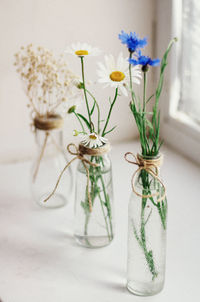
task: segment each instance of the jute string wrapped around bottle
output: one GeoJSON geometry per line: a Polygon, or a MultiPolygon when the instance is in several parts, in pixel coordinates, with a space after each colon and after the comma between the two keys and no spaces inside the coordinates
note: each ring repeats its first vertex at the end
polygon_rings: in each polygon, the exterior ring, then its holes
{"type": "MultiPolygon", "coordinates": [[[[42,116],[36,116],[33,120],[33,125],[35,130],[37,129],[45,131],[45,135],[44,142],[42,146],[41,150],[36,167],[36,168],[33,175],[33,181],[35,182],[39,169],[40,163],[44,154],[45,149],[47,144],[48,138],[50,135],[50,130],[57,129],[59,129],[63,127],[64,122],[63,118],[60,115],[52,114],[48,117],[42,116]]],[[[53,143],[55,144],[54,140],[53,143]]]]}
{"type": "Polygon", "coordinates": [[[135,177],[137,173],[143,170],[152,175],[155,179],[159,181],[159,182],[163,188],[163,194],[159,199],[158,197],[157,202],[159,202],[165,199],[166,194],[166,190],[165,186],[160,178],[159,179],[158,172],[159,172],[158,169],[161,165],[163,161],[163,155],[158,156],[157,158],[151,159],[146,159],[140,155],[138,153],[136,157],[132,152],[127,152],[124,156],[125,160],[130,163],[138,166],[138,168],[134,173],[131,180],[132,188],[133,192],[138,196],[144,198],[148,198],[152,197],[157,196],[160,194],[157,192],[153,194],[149,194],[145,195],[138,193],[135,188],[135,177]],[[133,160],[131,160],[127,157],[131,156],[135,159],[133,160]]]}
{"type": "Polygon", "coordinates": [[[68,162],[68,163],[63,169],[59,176],[57,181],[55,187],[52,192],[44,201],[45,202],[49,200],[52,197],[56,190],[58,186],[62,176],[65,171],[71,164],[71,163],[77,159],[81,160],[86,171],[87,177],[87,191],[89,206],[89,211],[92,212],[92,204],[89,187],[89,181],[90,177],[89,170],[87,166],[87,164],[93,167],[99,167],[99,164],[94,163],[88,160],[84,155],[95,156],[100,156],[109,152],[111,147],[109,143],[106,144],[101,147],[92,149],[84,146],[81,144],[79,144],[78,148],[75,144],[71,143],[67,146],[67,149],[70,154],[75,156],[72,160],[68,162]],[[73,148],[75,149],[73,151],[72,147],[73,148]]]}

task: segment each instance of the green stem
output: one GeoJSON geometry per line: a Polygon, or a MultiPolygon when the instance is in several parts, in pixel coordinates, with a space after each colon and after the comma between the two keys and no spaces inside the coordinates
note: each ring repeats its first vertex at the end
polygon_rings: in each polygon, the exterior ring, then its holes
{"type": "Polygon", "coordinates": [[[143,114],[147,113],[146,112],[146,89],[147,77],[146,72],[143,72],[144,76],[144,80],[143,84],[144,82],[143,89],[143,114]]]}
{"type": "MultiPolygon", "coordinates": [[[[160,215],[160,217],[162,224],[164,230],[166,230],[166,224],[167,208],[167,201],[166,199],[163,201],[156,203],[153,198],[154,197],[151,197],[149,198],[152,203],[155,207],[157,207],[159,215],[160,215]]],[[[148,193],[148,195],[151,194],[151,190],[149,190],[148,193]]],[[[158,195],[159,197],[161,196],[159,195],[158,195]]]]}
{"type": "MultiPolygon", "coordinates": [[[[153,255],[153,251],[147,249],[146,236],[146,232],[145,227],[150,218],[151,212],[150,213],[145,222],[145,211],[147,202],[147,198],[143,197],[142,198],[141,213],[140,232],[140,237],[139,237],[135,228],[134,224],[133,223],[135,237],[138,242],[143,250],[149,269],[152,275],[152,279],[153,281],[158,274],[156,270],[153,255]]],[[[141,171],[141,177],[143,189],[142,191],[142,195],[147,195],[149,191],[149,179],[148,172],[144,171],[141,171]]]]}
{"type": "MultiPolygon", "coordinates": [[[[149,267],[149,269],[152,275],[152,281],[157,276],[157,272],[156,271],[153,257],[153,253],[152,250],[150,250],[148,251],[146,244],[146,237],[145,226],[146,222],[144,220],[144,216],[147,200],[146,198],[142,198],[142,202],[141,219],[141,241],[145,256],[147,263],[149,267]]],[[[144,189],[142,193],[144,195],[148,194],[146,193],[148,192],[144,189]]]]}
{"type": "Polygon", "coordinates": [[[111,240],[111,236],[109,230],[107,219],[105,214],[103,202],[101,198],[100,191],[98,194],[102,210],[102,211],[104,218],[106,226],[106,228],[109,240],[111,240]]]}
{"type": "Polygon", "coordinates": [[[93,99],[97,107],[98,115],[98,135],[100,132],[100,110],[99,105],[95,98],[92,94],[91,92],[86,89],[86,91],[93,99]]]}
{"type": "MultiPolygon", "coordinates": [[[[130,87],[132,101],[134,104],[135,106],[135,97],[136,99],[135,95],[134,90],[133,92],[132,77],[132,69],[131,71],[132,66],[129,62],[129,73],[130,87]]],[[[133,58],[132,57],[132,52],[130,52],[129,55],[129,59],[133,58]]]]}
{"type": "MultiPolygon", "coordinates": [[[[113,229],[112,224],[111,209],[110,202],[107,195],[105,186],[104,181],[102,175],[101,168],[99,167],[96,168],[99,169],[99,175],[101,182],[103,190],[105,202],[104,205],[106,206],[107,210],[107,215],[108,213],[107,217],[109,218],[110,231],[110,235],[109,236],[109,231],[108,229],[109,240],[112,240],[113,238],[113,229]]],[[[100,158],[96,158],[96,161],[99,165],[100,161],[100,158]]],[[[103,160],[101,156],[102,165],[103,164],[103,160]]]]}
{"type": "Polygon", "coordinates": [[[146,135],[146,72],[143,72],[144,77],[143,88],[143,112],[142,116],[143,122],[143,135],[145,143],[145,154],[142,155],[145,155],[147,154],[147,149],[149,149],[148,143],[146,135]]]}
{"type": "MultiPolygon", "coordinates": [[[[88,234],[88,225],[90,217],[90,213],[87,213],[85,219],[84,234],[84,236],[87,236],[88,234]]],[[[86,242],[88,246],[92,247],[92,246],[87,237],[85,238],[85,242],[86,242]]]]}
{"type": "Polygon", "coordinates": [[[87,232],[88,227],[89,219],[90,216],[88,212],[86,215],[85,224],[84,231],[84,235],[87,236],[88,234],[88,230],[87,232]]]}
{"type": "MultiPolygon", "coordinates": [[[[102,177],[101,173],[101,168],[99,167],[94,167],[90,166],[90,176],[91,188],[93,188],[90,193],[91,194],[92,204],[93,206],[94,204],[94,200],[96,196],[96,191],[98,192],[97,194],[99,198],[102,210],[103,218],[104,216],[106,230],[108,235],[109,241],[111,241],[113,237],[112,226],[111,229],[111,235],[110,233],[107,218],[104,208],[105,204],[103,201],[101,197],[101,194],[98,185],[98,180],[100,177],[104,194],[105,201],[106,201],[106,197],[105,186],[102,177]],[[97,173],[94,172],[98,171],[97,172],[97,173]]],[[[85,221],[84,234],[87,235],[87,232],[88,224],[91,213],[87,212],[89,213],[86,213],[85,221]]],[[[86,186],[86,192],[85,197],[87,200],[87,188],[86,186]]],[[[93,162],[93,161],[95,158],[96,157],[91,157],[91,161],[93,162]]],[[[96,162],[97,163],[99,163],[99,158],[96,158],[96,162]]],[[[111,221],[109,221],[110,223],[111,226],[111,221]]]]}
{"type": "Polygon", "coordinates": [[[82,123],[79,117],[76,112],[73,112],[78,120],[81,126],[83,132],[86,133],[86,132],[82,123]]]}
{"type": "Polygon", "coordinates": [[[104,196],[106,203],[107,211],[109,220],[110,230],[111,236],[110,234],[110,239],[114,238],[113,237],[113,232],[112,221],[112,217],[110,212],[111,210],[110,202],[107,197],[105,186],[104,181],[102,176],[101,174],[100,179],[101,181],[104,194],[104,196]]]}
{"type": "MultiPolygon", "coordinates": [[[[131,71],[132,66],[133,65],[129,64],[129,73],[130,87],[132,102],[130,103],[130,107],[133,114],[135,118],[136,124],[138,128],[140,136],[141,145],[142,149],[142,154],[145,155],[147,154],[146,150],[148,147],[148,143],[146,138],[144,134],[144,123],[143,114],[141,117],[141,110],[137,111],[136,102],[135,102],[137,99],[135,94],[133,90],[132,79],[132,69],[131,71]]],[[[132,52],[130,52],[129,57],[131,60],[132,56],[132,52]]],[[[142,106],[139,106],[139,110],[140,108],[142,106]]],[[[146,99],[145,93],[144,96],[146,99]]],[[[146,87],[146,82],[145,84],[146,87]]],[[[146,81],[146,79],[144,80],[146,81]]]]}
{"type": "Polygon", "coordinates": [[[146,242],[143,242],[140,238],[137,233],[137,231],[135,227],[133,219],[132,219],[131,223],[132,221],[133,230],[135,237],[138,242],[138,243],[143,250],[145,258],[149,267],[149,269],[152,274],[152,280],[156,279],[155,278],[158,274],[155,270],[153,259],[153,256],[152,251],[148,251],[146,246],[146,242]]]}
{"type": "Polygon", "coordinates": [[[89,106],[87,96],[85,84],[84,68],[84,58],[83,56],[79,57],[81,58],[81,63],[82,77],[83,87],[85,100],[88,114],[88,116],[90,124],[90,131],[92,132],[93,130],[92,123],[91,119],[89,106]]]}
{"type": "Polygon", "coordinates": [[[103,130],[102,132],[102,136],[105,136],[105,134],[108,123],[109,122],[112,110],[117,98],[118,94],[118,86],[116,89],[114,98],[112,103],[111,104],[107,119],[103,130]]]}
{"type": "MultiPolygon", "coordinates": [[[[141,235],[141,239],[144,245],[145,242],[146,243],[145,228],[144,216],[144,212],[146,204],[146,198],[142,198],[142,202],[141,217],[141,227],[140,231],[141,235]]],[[[142,194],[146,196],[145,191],[144,189],[142,194]]]]}
{"type": "Polygon", "coordinates": [[[157,206],[159,215],[160,215],[161,220],[162,224],[164,230],[166,230],[166,225],[167,209],[167,200],[165,199],[164,201],[158,202],[157,206]]]}

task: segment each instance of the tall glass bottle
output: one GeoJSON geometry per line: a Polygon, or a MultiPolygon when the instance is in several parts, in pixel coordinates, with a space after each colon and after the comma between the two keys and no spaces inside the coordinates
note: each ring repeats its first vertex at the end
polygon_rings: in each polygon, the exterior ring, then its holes
{"type": "MultiPolygon", "coordinates": [[[[167,200],[165,194],[165,190],[160,180],[160,174],[156,177],[144,169],[139,169],[133,184],[135,190],[138,194],[132,192],[129,204],[128,233],[128,251],[127,274],[127,286],[128,290],[137,295],[146,296],[155,294],[161,291],[164,285],[165,271],[166,245],[167,200]]],[[[150,157],[146,161],[156,159],[150,157]]]]}
{"type": "Polygon", "coordinates": [[[44,202],[44,199],[47,198],[52,191],[63,168],[66,164],[67,160],[66,154],[64,154],[63,145],[63,131],[62,133],[63,119],[59,116],[55,115],[48,118],[37,118],[34,120],[35,128],[35,133],[37,148],[37,154],[35,158],[32,166],[31,175],[31,190],[35,201],[41,206],[47,208],[56,208],[64,206],[68,202],[72,184],[72,175],[70,167],[63,177],[58,187],[56,192],[48,201],[44,202]]]}
{"type": "Polygon", "coordinates": [[[89,192],[93,209],[90,212],[87,183],[87,173],[82,161],[80,161],[77,167],[76,178],[75,214],[75,231],[74,235],[78,243],[89,248],[96,248],[106,246],[113,240],[114,234],[114,224],[113,201],[113,194],[112,171],[111,162],[107,153],[99,156],[93,156],[85,155],[89,161],[99,165],[97,168],[87,164],[89,171],[89,192]]]}

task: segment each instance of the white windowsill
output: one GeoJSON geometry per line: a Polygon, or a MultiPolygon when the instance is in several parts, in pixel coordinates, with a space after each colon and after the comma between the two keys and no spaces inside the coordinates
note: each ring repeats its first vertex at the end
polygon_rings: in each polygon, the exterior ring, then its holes
{"type": "MultiPolygon", "coordinates": [[[[64,209],[48,210],[39,208],[31,199],[29,191],[29,178],[30,162],[0,165],[0,227],[1,231],[0,240],[0,301],[5,302],[64,302],[68,301],[73,302],[85,301],[90,302],[147,301],[147,298],[140,298],[132,295],[125,289],[126,277],[127,221],[127,209],[130,192],[130,180],[135,167],[123,160],[124,152],[131,151],[135,153],[140,149],[137,142],[115,145],[111,152],[113,166],[116,219],[116,236],[113,243],[109,246],[101,249],[91,250],[83,248],[77,245],[72,236],[73,230],[73,199],[64,209]]],[[[149,301],[163,302],[176,301],[186,302],[191,301],[197,301],[199,296],[199,277],[200,273],[199,260],[200,249],[199,236],[200,221],[199,216],[200,211],[199,192],[200,168],[194,164],[168,148],[164,147],[165,160],[162,173],[167,189],[169,209],[166,283],[164,289],[159,295],[149,298],[149,301]]]]}

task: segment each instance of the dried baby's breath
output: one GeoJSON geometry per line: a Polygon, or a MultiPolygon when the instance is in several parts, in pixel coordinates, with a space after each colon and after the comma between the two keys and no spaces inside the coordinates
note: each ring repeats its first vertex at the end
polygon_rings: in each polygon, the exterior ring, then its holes
{"type": "Polygon", "coordinates": [[[48,116],[55,113],[59,113],[59,110],[63,111],[63,103],[66,103],[66,100],[75,98],[77,101],[77,97],[81,94],[76,85],[77,77],[66,67],[67,65],[62,55],[55,57],[51,51],[41,46],[34,48],[32,44],[30,44],[26,47],[22,46],[19,52],[15,53],[15,60],[14,64],[24,84],[25,90],[29,100],[29,107],[39,116],[48,116]]]}

